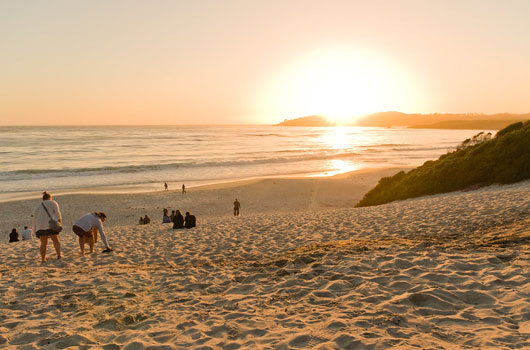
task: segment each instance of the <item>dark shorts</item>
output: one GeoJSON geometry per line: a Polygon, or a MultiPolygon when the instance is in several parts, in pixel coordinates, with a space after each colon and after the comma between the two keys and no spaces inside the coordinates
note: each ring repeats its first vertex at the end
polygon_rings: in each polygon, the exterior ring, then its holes
{"type": "Polygon", "coordinates": [[[59,233],[59,232],[49,229],[45,229],[47,230],[40,230],[36,231],[36,237],[47,236],[51,236],[60,234],[59,233]]]}
{"type": "Polygon", "coordinates": [[[80,227],[76,225],[75,224],[72,228],[72,230],[77,236],[82,237],[87,237],[89,238],[93,236],[91,229],[89,232],[85,231],[80,227]]]}

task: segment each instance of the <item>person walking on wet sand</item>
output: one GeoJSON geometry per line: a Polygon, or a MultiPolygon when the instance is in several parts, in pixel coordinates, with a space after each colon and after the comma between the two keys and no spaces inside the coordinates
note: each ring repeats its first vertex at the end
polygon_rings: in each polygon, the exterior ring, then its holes
{"type": "Polygon", "coordinates": [[[240,203],[237,198],[236,198],[233,204],[234,204],[234,216],[239,216],[240,203]]]}
{"type": "Polygon", "coordinates": [[[168,185],[166,181],[164,184],[164,191],[168,191],[168,185]]]}
{"type": "Polygon", "coordinates": [[[34,212],[33,229],[37,238],[39,238],[41,243],[40,247],[40,251],[42,262],[46,262],[46,254],[48,238],[52,240],[58,259],[61,259],[61,248],[58,236],[61,229],[60,224],[62,223],[62,219],[59,206],[56,202],[52,200],[52,195],[47,192],[43,192],[43,201],[37,205],[34,212]]]}
{"type": "Polygon", "coordinates": [[[182,194],[186,193],[185,186],[186,185],[182,184],[182,194]]]}

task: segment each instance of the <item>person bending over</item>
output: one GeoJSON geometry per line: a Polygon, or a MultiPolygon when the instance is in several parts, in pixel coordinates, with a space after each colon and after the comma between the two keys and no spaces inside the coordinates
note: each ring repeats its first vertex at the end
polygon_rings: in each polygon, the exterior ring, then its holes
{"type": "Polygon", "coordinates": [[[113,250],[108,243],[104,232],[102,223],[106,220],[106,214],[101,212],[95,212],[86,214],[77,220],[77,222],[73,225],[72,230],[79,238],[79,245],[81,250],[81,254],[84,255],[85,253],[85,244],[88,243],[90,247],[90,253],[94,252],[93,251],[94,245],[96,238],[96,230],[98,230],[100,234],[102,241],[106,248],[102,252],[109,252],[113,251],[113,250]]]}

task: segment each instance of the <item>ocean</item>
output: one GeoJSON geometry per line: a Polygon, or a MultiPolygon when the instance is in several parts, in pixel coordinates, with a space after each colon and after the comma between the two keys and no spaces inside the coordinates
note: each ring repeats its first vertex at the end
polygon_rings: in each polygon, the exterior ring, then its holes
{"type": "Polygon", "coordinates": [[[171,189],[179,189],[184,183],[187,187],[249,178],[275,176],[323,176],[367,168],[403,166],[418,166],[451,150],[464,140],[476,134],[479,130],[448,130],[392,128],[344,127],[329,128],[321,127],[289,127],[258,125],[239,126],[134,126],[0,127],[0,201],[35,197],[45,190],[58,194],[72,191],[101,192],[127,192],[161,190],[165,181],[171,189]]]}

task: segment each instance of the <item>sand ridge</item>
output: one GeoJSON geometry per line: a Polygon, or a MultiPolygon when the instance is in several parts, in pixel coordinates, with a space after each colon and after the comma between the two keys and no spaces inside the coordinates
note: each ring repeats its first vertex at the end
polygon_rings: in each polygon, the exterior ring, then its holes
{"type": "Polygon", "coordinates": [[[530,181],[506,186],[493,186],[470,192],[458,192],[398,202],[367,208],[333,208],[285,213],[271,212],[244,214],[240,217],[210,216],[199,218],[198,227],[190,230],[172,230],[168,224],[110,226],[108,236],[116,251],[112,254],[101,254],[101,245],[93,255],[79,256],[74,234],[62,233],[64,259],[38,264],[37,241],[2,244],[3,253],[0,257],[0,347],[32,349],[72,348],[77,349],[385,349],[530,348],[530,277],[529,273],[530,209],[530,181]]]}

